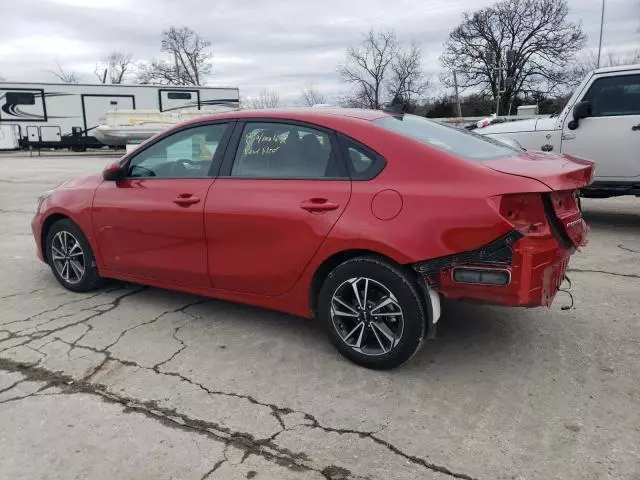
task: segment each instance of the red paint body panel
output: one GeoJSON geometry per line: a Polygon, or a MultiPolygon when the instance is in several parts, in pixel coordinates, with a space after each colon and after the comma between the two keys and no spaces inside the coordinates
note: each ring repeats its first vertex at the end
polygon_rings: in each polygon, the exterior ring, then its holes
{"type": "Polygon", "coordinates": [[[539,180],[554,190],[571,190],[580,188],[591,182],[594,169],[593,162],[580,160],[573,157],[540,152],[524,152],[518,156],[484,162],[486,166],[500,172],[539,180]]]}
{"type": "MultiPolygon", "coordinates": [[[[96,188],[103,182],[101,173],[93,175],[71,179],[56,187],[47,198],[42,201],[32,221],[32,228],[38,251],[38,258],[44,261],[44,254],[42,232],[42,227],[47,218],[53,215],[60,215],[72,218],[84,233],[91,246],[93,251],[98,253],[98,244],[94,235],[92,216],[92,203],[96,188]]],[[[101,266],[99,255],[96,253],[96,261],[99,267],[101,266]]]]}
{"type": "Polygon", "coordinates": [[[569,257],[574,253],[575,249],[560,249],[552,236],[540,239],[524,238],[515,244],[513,265],[507,268],[511,274],[511,281],[509,285],[502,286],[486,285],[473,285],[456,283],[452,277],[452,269],[444,269],[440,274],[440,284],[438,290],[445,297],[451,299],[465,299],[510,306],[532,307],[541,306],[550,306],[563,279],[569,257]]]}
{"type": "Polygon", "coordinates": [[[205,207],[205,227],[209,257],[209,272],[214,288],[260,295],[279,296],[290,290],[349,203],[352,182],[346,181],[299,180],[260,180],[220,178],[215,183],[208,196],[205,207]],[[303,203],[313,199],[325,199],[337,205],[337,209],[319,212],[309,212],[303,208],[303,203]]]}
{"type": "Polygon", "coordinates": [[[95,234],[104,268],[128,274],[159,279],[169,279],[174,282],[205,286],[211,286],[207,268],[207,248],[204,232],[204,206],[209,188],[214,182],[212,178],[198,179],[147,179],[123,180],[116,182],[104,182],[97,188],[93,204],[93,217],[95,234]],[[188,195],[201,200],[197,203],[182,207],[174,202],[178,197],[188,195]]]}
{"type": "MultiPolygon", "coordinates": [[[[400,264],[408,265],[481,247],[516,228],[500,211],[501,196],[519,194],[552,194],[554,212],[576,246],[585,243],[586,226],[570,200],[573,190],[589,183],[593,169],[590,163],[566,157],[530,154],[482,162],[466,160],[374,125],[370,121],[388,114],[382,112],[323,109],[288,110],[226,113],[212,116],[210,120],[260,118],[272,118],[308,122],[336,131],[363,143],[386,159],[387,165],[373,180],[277,180],[224,178],[190,179],[142,179],[107,182],[97,175],[67,183],[54,191],[39,208],[31,226],[42,258],[41,230],[49,215],[62,214],[75,221],[90,241],[101,275],[261,306],[310,317],[310,290],[316,270],[330,257],[347,251],[366,250],[387,257],[400,264]],[[304,209],[323,198],[337,207],[320,212],[304,209]],[[194,195],[200,201],[186,207],[173,203],[179,195],[194,195]],[[398,194],[381,194],[373,204],[376,193],[394,191],[398,194]]],[[[514,245],[509,286],[483,286],[453,283],[450,268],[440,272],[439,291],[448,298],[466,298],[504,305],[525,306],[548,305],[552,300],[574,248],[563,248],[548,228],[543,235],[526,235],[514,245]]],[[[171,133],[167,131],[146,142],[150,144],[171,133]]],[[[137,151],[122,157],[123,164],[137,151]]],[[[189,123],[198,124],[209,120],[202,118],[189,123]]]]}

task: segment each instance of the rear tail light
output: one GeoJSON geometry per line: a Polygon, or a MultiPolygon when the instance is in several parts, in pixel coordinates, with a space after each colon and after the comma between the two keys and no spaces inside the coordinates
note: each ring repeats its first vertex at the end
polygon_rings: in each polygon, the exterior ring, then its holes
{"type": "Polygon", "coordinates": [[[494,197],[493,202],[500,215],[508,221],[513,227],[524,235],[533,236],[548,236],[551,232],[545,213],[544,205],[540,193],[524,193],[522,194],[510,194],[499,197],[494,197]]]}
{"type": "Polygon", "coordinates": [[[583,219],[577,199],[578,191],[573,191],[568,190],[564,191],[556,191],[549,193],[547,201],[547,211],[556,218],[561,227],[571,243],[578,247],[586,245],[586,236],[588,229],[583,219]]]}

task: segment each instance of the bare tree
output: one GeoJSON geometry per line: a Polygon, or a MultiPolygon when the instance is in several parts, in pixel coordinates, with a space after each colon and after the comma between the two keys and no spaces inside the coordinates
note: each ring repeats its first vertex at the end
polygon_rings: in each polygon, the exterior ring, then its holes
{"type": "MultiPolygon", "coordinates": [[[[630,52],[621,52],[613,49],[603,52],[600,61],[600,67],[630,65],[640,63],[640,48],[630,52]]],[[[574,67],[574,73],[575,83],[579,82],[590,72],[598,67],[597,53],[594,51],[587,51],[577,57],[574,67]]]]}
{"type": "Polygon", "coordinates": [[[422,53],[420,48],[416,44],[412,44],[407,51],[399,50],[396,59],[392,62],[391,67],[392,74],[388,84],[388,92],[393,101],[407,105],[414,105],[419,98],[425,93],[428,87],[429,83],[422,70],[422,53]]]}
{"type": "Polygon", "coordinates": [[[248,103],[249,107],[254,109],[258,109],[275,108],[280,106],[280,97],[278,92],[274,90],[263,89],[257,97],[249,100],[248,103]]]}
{"type": "MultiPolygon", "coordinates": [[[[474,87],[493,94],[495,100],[499,90],[503,89],[501,111],[522,91],[534,91],[553,92],[571,80],[571,73],[566,67],[585,42],[585,36],[580,25],[567,20],[568,9],[566,0],[504,0],[494,5],[463,16],[463,22],[450,33],[444,52],[440,58],[443,66],[448,72],[456,70],[460,88],[474,87]],[[507,49],[513,51],[513,58],[505,59],[507,49]],[[504,82],[505,77],[513,79],[513,84],[509,85],[504,82]],[[506,70],[497,70],[498,64],[506,70]]],[[[451,86],[451,78],[447,76],[442,79],[446,85],[451,86]]]]}
{"type": "Polygon", "coordinates": [[[397,55],[399,45],[394,31],[376,32],[371,30],[365,34],[360,46],[356,48],[350,47],[347,51],[345,64],[339,66],[338,71],[343,81],[351,85],[353,90],[347,101],[351,106],[357,106],[366,108],[379,109],[383,103],[383,98],[386,93],[385,82],[388,78],[390,66],[397,55]]]}
{"type": "Polygon", "coordinates": [[[78,84],[80,80],[79,75],[75,72],[69,71],[65,71],[57,60],[56,62],[57,69],[49,71],[58,78],[62,83],[73,84],[78,84]]]}
{"type": "Polygon", "coordinates": [[[97,64],[96,63],[95,74],[103,85],[108,82],[112,84],[119,84],[123,83],[125,76],[133,67],[132,60],[132,54],[117,51],[113,51],[107,55],[97,64]]]}
{"type": "Polygon", "coordinates": [[[154,60],[148,63],[143,63],[138,66],[138,82],[145,84],[153,83],[175,85],[201,85],[205,83],[205,78],[211,71],[211,59],[213,55],[208,50],[212,43],[205,39],[188,27],[172,27],[162,32],[161,51],[167,53],[171,56],[171,60],[154,60]]]}
{"type": "Polygon", "coordinates": [[[301,97],[303,104],[310,107],[317,104],[323,104],[326,100],[324,95],[317,90],[312,83],[310,83],[301,90],[301,97]]]}

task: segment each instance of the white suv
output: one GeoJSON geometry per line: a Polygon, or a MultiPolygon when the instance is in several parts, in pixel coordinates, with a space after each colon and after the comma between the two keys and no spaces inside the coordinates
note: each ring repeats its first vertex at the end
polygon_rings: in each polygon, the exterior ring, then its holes
{"type": "Polygon", "coordinates": [[[592,72],[582,81],[559,116],[495,124],[475,131],[478,133],[500,139],[511,138],[528,150],[552,151],[596,161],[594,184],[582,192],[584,197],[607,197],[619,195],[640,195],[640,64],[631,66],[600,68],[592,72]]]}

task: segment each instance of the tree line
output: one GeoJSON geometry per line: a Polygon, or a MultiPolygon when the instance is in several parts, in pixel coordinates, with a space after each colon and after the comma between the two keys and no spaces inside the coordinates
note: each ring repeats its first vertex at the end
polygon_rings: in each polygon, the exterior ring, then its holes
{"type": "MultiPolygon", "coordinates": [[[[580,23],[569,21],[567,0],[503,0],[491,6],[463,14],[461,23],[450,32],[439,59],[442,70],[437,82],[424,72],[423,53],[417,44],[401,42],[393,30],[365,32],[359,44],[347,48],[344,60],[337,67],[337,73],[345,86],[345,92],[340,98],[331,100],[345,106],[377,109],[390,105],[423,115],[436,117],[457,116],[458,102],[463,116],[485,115],[498,110],[502,114],[515,113],[518,106],[524,104],[537,104],[541,113],[552,113],[560,109],[571,88],[599,64],[594,53],[583,53],[586,37],[580,23]]],[[[172,27],[162,32],[160,49],[165,58],[136,62],[130,53],[113,51],[96,63],[95,74],[100,83],[130,83],[172,85],[204,85],[212,69],[211,42],[188,27],[172,27]]],[[[244,105],[253,108],[277,107],[281,104],[279,92],[265,89],[256,97],[242,100],[244,105]]],[[[640,48],[630,55],[608,50],[600,61],[600,66],[640,63],[640,48]]],[[[310,83],[301,89],[298,103],[309,105],[325,103],[328,98],[310,83]]],[[[59,64],[53,73],[64,83],[79,83],[79,74],[65,70],[59,64]]]]}

